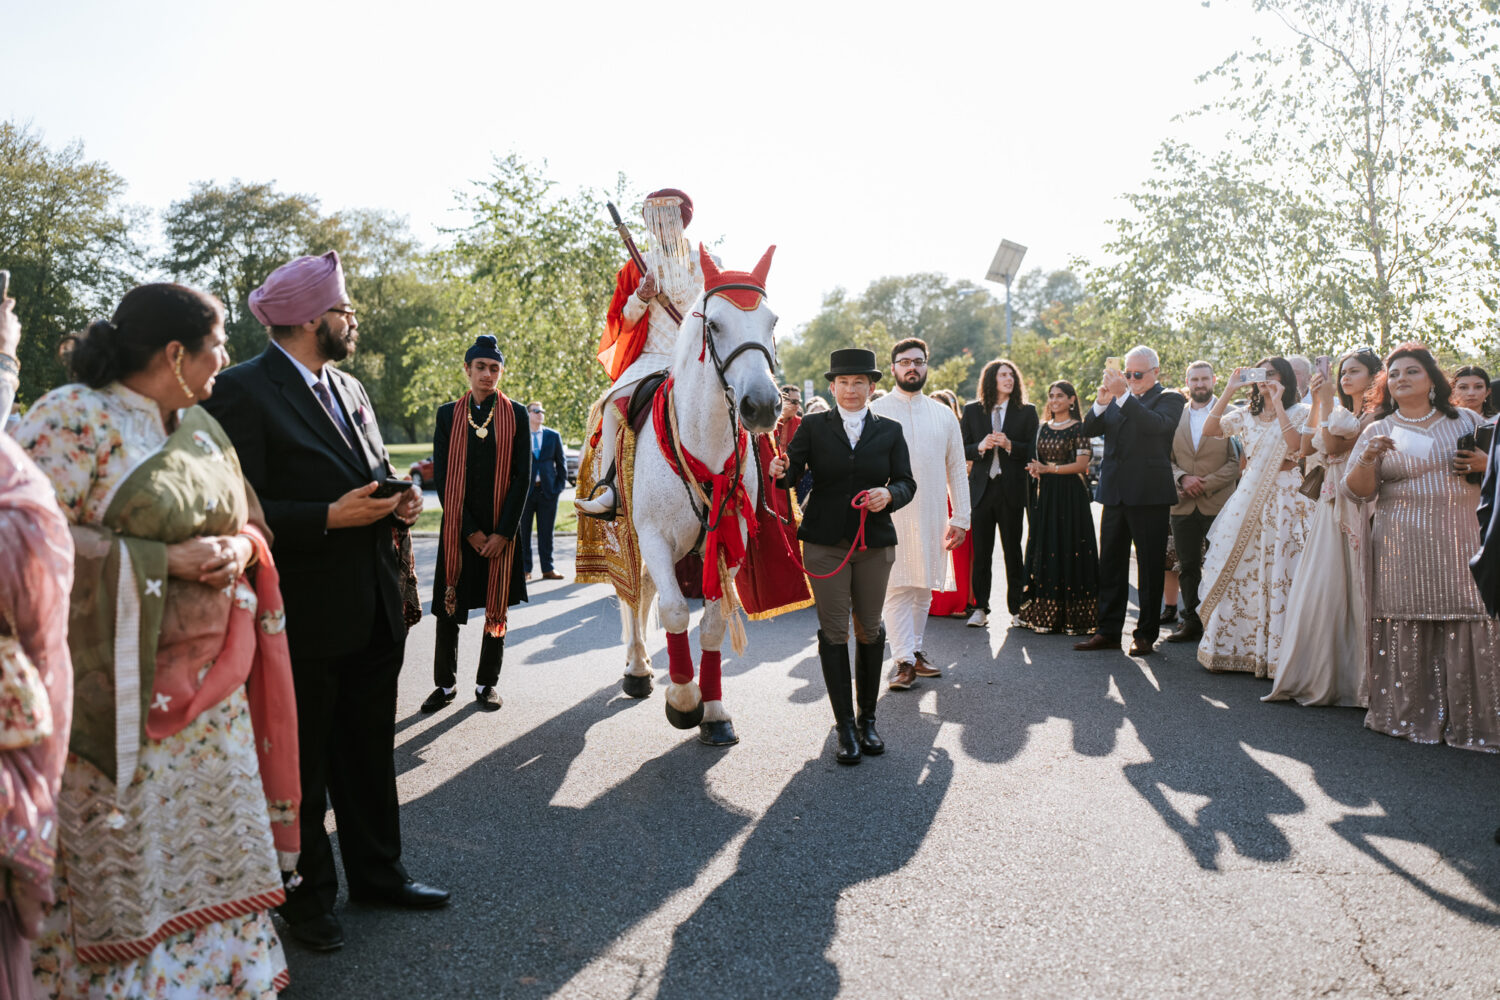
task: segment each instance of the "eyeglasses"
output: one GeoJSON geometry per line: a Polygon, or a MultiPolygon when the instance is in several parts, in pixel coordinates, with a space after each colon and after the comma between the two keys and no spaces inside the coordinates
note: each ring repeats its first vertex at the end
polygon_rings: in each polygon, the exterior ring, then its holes
{"type": "Polygon", "coordinates": [[[1126,378],[1132,380],[1143,380],[1147,375],[1156,370],[1155,368],[1144,371],[1126,371],[1123,373],[1126,378]]]}
{"type": "Polygon", "coordinates": [[[348,318],[353,318],[357,311],[352,307],[332,307],[326,311],[335,313],[348,318]]]}
{"type": "Polygon", "coordinates": [[[894,362],[893,367],[900,369],[924,369],[928,367],[927,361],[922,359],[903,359],[894,362]]]}
{"type": "Polygon", "coordinates": [[[542,409],[527,409],[530,414],[544,415],[545,411],[542,409]]]}

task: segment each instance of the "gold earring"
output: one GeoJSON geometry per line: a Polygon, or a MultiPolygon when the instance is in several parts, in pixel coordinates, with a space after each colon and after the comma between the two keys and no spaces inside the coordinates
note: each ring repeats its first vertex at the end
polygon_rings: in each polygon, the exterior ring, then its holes
{"type": "Polygon", "coordinates": [[[190,401],[197,397],[185,380],[182,371],[182,367],[183,353],[179,353],[174,364],[174,374],[182,391],[190,401]]]}

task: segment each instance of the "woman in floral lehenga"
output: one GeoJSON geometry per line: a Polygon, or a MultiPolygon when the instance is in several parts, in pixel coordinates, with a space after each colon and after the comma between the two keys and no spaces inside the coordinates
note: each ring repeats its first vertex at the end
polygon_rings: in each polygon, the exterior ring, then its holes
{"type": "Polygon", "coordinates": [[[110,322],[97,322],[74,342],[69,364],[79,381],[43,396],[25,417],[17,437],[46,474],[73,529],[75,556],[70,643],[76,678],[72,738],[61,791],[57,898],[32,949],[36,994],[59,997],[271,996],[287,982],[284,958],[267,911],[284,899],[282,872],[294,870],[298,845],[296,715],[277,579],[263,532],[248,522],[254,506],[228,437],[193,400],[207,396],[224,358],[223,310],[215,299],[179,285],[146,285],[127,293],[110,322]]]}
{"type": "Polygon", "coordinates": [[[1312,503],[1298,491],[1296,464],[1307,407],[1297,401],[1295,373],[1286,359],[1272,356],[1259,364],[1266,378],[1252,390],[1251,406],[1226,413],[1230,398],[1247,383],[1247,369],[1236,369],[1206,422],[1203,433],[1211,437],[1236,436],[1242,440],[1248,465],[1236,490],[1212,524],[1203,570],[1199,612],[1205,627],[1196,658],[1208,670],[1252,672],[1260,678],[1271,674],[1281,644],[1290,588],[1304,542],[1312,503]]]}

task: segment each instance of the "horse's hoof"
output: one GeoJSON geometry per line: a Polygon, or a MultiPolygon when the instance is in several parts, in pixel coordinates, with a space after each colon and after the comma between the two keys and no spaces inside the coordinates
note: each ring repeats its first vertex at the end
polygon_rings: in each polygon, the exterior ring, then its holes
{"type": "Polygon", "coordinates": [[[722,720],[703,722],[699,725],[699,741],[706,745],[718,747],[726,747],[736,745],[740,740],[734,730],[732,721],[726,719],[722,720]]]}
{"type": "Polygon", "coordinates": [[[649,697],[654,687],[652,675],[636,675],[628,672],[623,675],[621,684],[623,693],[630,698],[641,699],[649,697]]]}
{"type": "Polygon", "coordinates": [[[704,706],[701,700],[691,711],[685,712],[675,708],[668,700],[665,704],[666,715],[670,724],[675,728],[682,730],[690,729],[701,724],[704,713],[704,706]]]}

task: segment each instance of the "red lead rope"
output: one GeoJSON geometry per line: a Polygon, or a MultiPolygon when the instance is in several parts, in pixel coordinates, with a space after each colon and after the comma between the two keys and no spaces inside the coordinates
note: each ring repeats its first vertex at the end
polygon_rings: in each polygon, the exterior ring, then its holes
{"type": "Polygon", "coordinates": [[[793,550],[792,555],[798,566],[808,577],[826,579],[835,576],[845,567],[856,550],[862,551],[867,548],[864,537],[868,511],[867,506],[869,491],[862,491],[852,498],[850,505],[860,511],[860,520],[854,541],[838,567],[828,574],[814,574],[807,570],[797,552],[793,550]]]}

